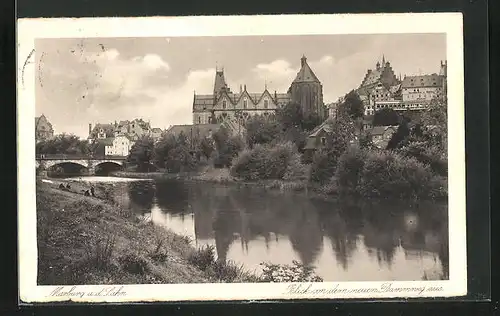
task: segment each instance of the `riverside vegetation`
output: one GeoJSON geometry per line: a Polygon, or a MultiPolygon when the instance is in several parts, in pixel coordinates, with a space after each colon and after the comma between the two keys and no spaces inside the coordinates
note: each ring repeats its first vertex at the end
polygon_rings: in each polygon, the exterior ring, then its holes
{"type": "Polygon", "coordinates": [[[47,183],[38,179],[36,193],[37,215],[38,264],[38,284],[46,285],[111,284],[149,284],[227,282],[281,282],[289,280],[300,281],[322,281],[312,273],[311,267],[305,267],[297,263],[293,268],[265,263],[262,273],[247,271],[235,262],[216,260],[213,246],[194,248],[189,238],[181,236],[134,215],[132,211],[123,209],[113,202],[113,187],[108,184],[96,184],[96,197],[84,196],[81,192],[87,188],[89,184],[72,182],[69,189],[60,189],[56,183],[47,183]]]}
{"type": "Polygon", "coordinates": [[[412,122],[409,118],[390,110],[381,111],[375,121],[398,121],[398,128],[385,149],[375,146],[370,134],[362,129],[363,105],[356,93],[350,92],[339,106],[336,117],[330,120],[331,131],[326,136],[326,146],[313,152],[304,149],[307,135],[321,123],[316,116],[304,116],[299,105],[291,103],[279,110],[270,118],[262,116],[251,117],[245,124],[246,132],[245,137],[231,136],[229,131],[221,127],[211,138],[189,138],[185,135],[165,135],[158,143],[147,137],[137,141],[126,160],[133,173],[117,173],[117,175],[140,176],[140,172],[150,171],[152,165],[163,171],[155,173],[154,177],[176,177],[201,181],[258,183],[270,188],[312,192],[326,196],[350,195],[369,198],[428,199],[447,197],[447,129],[446,100],[435,100],[428,110],[422,113],[419,119],[412,122]]]}

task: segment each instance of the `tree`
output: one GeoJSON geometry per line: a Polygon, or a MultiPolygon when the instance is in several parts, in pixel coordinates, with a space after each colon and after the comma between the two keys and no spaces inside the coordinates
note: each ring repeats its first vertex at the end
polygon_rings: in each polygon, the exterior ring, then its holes
{"type": "Polygon", "coordinates": [[[388,149],[395,149],[401,147],[401,146],[410,134],[410,130],[408,125],[408,121],[404,118],[396,131],[392,136],[388,143],[387,148],[388,149]]]}
{"type": "Polygon", "coordinates": [[[154,162],[157,166],[161,168],[165,168],[166,166],[165,164],[171,150],[175,148],[177,144],[177,140],[175,136],[171,134],[164,134],[154,147],[154,162]]]}
{"type": "Polygon", "coordinates": [[[321,117],[316,113],[311,113],[313,114],[304,115],[303,118],[301,126],[304,131],[311,131],[316,127],[322,123],[321,117]]]}
{"type": "Polygon", "coordinates": [[[134,145],[133,145],[127,158],[127,163],[137,168],[137,171],[149,171],[152,164],[154,160],[154,140],[148,136],[144,136],[136,141],[134,145]]]}
{"type": "Polygon", "coordinates": [[[204,157],[208,160],[211,156],[214,151],[215,151],[213,139],[206,137],[200,141],[199,146],[200,150],[204,157]]]}
{"type": "Polygon", "coordinates": [[[282,125],[285,130],[291,127],[302,127],[303,119],[303,114],[302,109],[300,104],[291,102],[278,111],[277,116],[278,120],[282,125]]]}
{"type": "Polygon", "coordinates": [[[375,112],[373,119],[373,126],[395,126],[399,124],[400,118],[397,112],[392,109],[386,108],[384,108],[380,110],[375,112]]]}
{"type": "Polygon", "coordinates": [[[364,114],[364,106],[362,100],[360,99],[358,93],[353,90],[352,90],[344,97],[344,101],[339,105],[339,112],[346,114],[353,119],[362,118],[364,114]]]}
{"type": "Polygon", "coordinates": [[[240,136],[231,136],[229,132],[225,127],[221,127],[213,136],[217,153],[216,160],[214,164],[218,167],[228,167],[231,165],[232,161],[244,147],[244,143],[240,136]]]}
{"type": "Polygon", "coordinates": [[[281,129],[278,122],[256,115],[250,118],[246,123],[246,132],[247,144],[252,148],[256,144],[263,144],[270,143],[279,136],[281,129]]]}
{"type": "Polygon", "coordinates": [[[90,151],[89,145],[87,141],[83,140],[76,136],[71,134],[63,134],[56,135],[56,136],[48,140],[42,141],[36,144],[36,154],[56,154],[79,155],[88,155],[90,151]]]}
{"type": "Polygon", "coordinates": [[[332,131],[326,136],[326,148],[319,151],[314,154],[310,174],[310,180],[314,182],[324,183],[330,180],[335,173],[337,164],[340,156],[345,152],[349,145],[355,138],[355,123],[346,113],[338,116],[332,126],[332,131]]]}
{"type": "Polygon", "coordinates": [[[166,163],[166,166],[169,172],[177,172],[190,171],[195,169],[197,165],[197,161],[193,156],[188,147],[185,143],[181,143],[179,142],[176,147],[171,150],[168,155],[166,163]]]}

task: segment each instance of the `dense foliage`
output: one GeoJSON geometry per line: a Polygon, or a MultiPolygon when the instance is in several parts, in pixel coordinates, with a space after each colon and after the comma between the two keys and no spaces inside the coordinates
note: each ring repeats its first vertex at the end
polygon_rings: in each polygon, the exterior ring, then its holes
{"type": "Polygon", "coordinates": [[[52,138],[47,140],[42,141],[36,144],[35,150],[37,155],[44,154],[56,154],[79,155],[88,155],[90,152],[90,147],[88,142],[74,135],[68,134],[59,134],[52,138]]]}
{"type": "Polygon", "coordinates": [[[305,170],[300,161],[300,156],[295,147],[291,142],[275,144],[274,146],[264,145],[257,145],[250,149],[244,149],[234,161],[231,170],[231,175],[247,180],[272,179],[288,180],[295,179],[299,179],[304,176],[305,170]]]}
{"type": "Polygon", "coordinates": [[[399,124],[400,120],[400,118],[397,112],[392,109],[386,108],[384,108],[379,110],[374,114],[373,121],[373,126],[395,126],[399,124]]]}

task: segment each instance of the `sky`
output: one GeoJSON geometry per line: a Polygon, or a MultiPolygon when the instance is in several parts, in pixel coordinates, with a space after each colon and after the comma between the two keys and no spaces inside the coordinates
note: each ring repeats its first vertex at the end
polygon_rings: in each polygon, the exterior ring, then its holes
{"type": "Polygon", "coordinates": [[[407,75],[439,73],[440,61],[446,59],[446,34],[382,34],[378,35],[338,35],[207,37],[132,38],[37,39],[35,43],[36,73],[35,105],[37,116],[44,114],[53,125],[55,133],[70,133],[84,138],[88,137],[88,124],[103,123],[140,118],[150,122],[153,127],[167,128],[173,124],[192,124],[192,106],[194,93],[207,94],[212,93],[216,67],[223,67],[227,83],[234,92],[238,92],[240,85],[246,85],[249,92],[261,93],[266,85],[270,92],[286,92],[300,67],[300,58],[305,55],[309,64],[322,83],[325,103],[333,102],[351,90],[358,87],[369,68],[373,69],[382,56],[390,62],[396,74],[407,75]]]}

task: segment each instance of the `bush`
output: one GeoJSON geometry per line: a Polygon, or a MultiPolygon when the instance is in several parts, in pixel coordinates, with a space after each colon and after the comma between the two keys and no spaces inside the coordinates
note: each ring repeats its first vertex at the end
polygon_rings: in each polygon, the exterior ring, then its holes
{"type": "Polygon", "coordinates": [[[356,146],[352,146],[340,157],[337,165],[336,172],[336,179],[338,183],[338,188],[341,193],[346,193],[350,194],[359,192],[359,186],[364,165],[366,153],[356,146]]]}
{"type": "Polygon", "coordinates": [[[402,154],[407,157],[412,157],[416,159],[420,162],[430,167],[432,171],[441,176],[447,176],[448,171],[447,160],[445,156],[440,149],[435,146],[430,146],[429,142],[418,141],[414,141],[416,142],[411,142],[399,150],[402,154]]]}
{"type": "Polygon", "coordinates": [[[308,169],[300,163],[300,157],[294,145],[290,141],[272,146],[260,145],[255,145],[253,149],[247,149],[241,152],[233,162],[231,169],[231,175],[248,180],[271,179],[285,179],[289,180],[303,178],[308,169]]]}
{"type": "Polygon", "coordinates": [[[323,282],[322,278],[314,274],[314,269],[311,267],[303,265],[296,261],[293,261],[292,265],[283,265],[267,263],[262,263],[263,267],[264,265],[262,279],[265,282],[323,282]]]}
{"type": "Polygon", "coordinates": [[[332,156],[328,150],[320,150],[315,152],[313,156],[313,160],[310,168],[309,179],[312,182],[316,183],[323,184],[329,181],[335,172],[337,162],[337,158],[333,155],[332,156]]]}
{"type": "Polygon", "coordinates": [[[187,261],[200,269],[200,270],[205,271],[213,265],[215,261],[215,250],[214,246],[210,245],[206,245],[196,250],[189,254],[187,261]]]}
{"type": "Polygon", "coordinates": [[[142,257],[135,253],[128,253],[124,255],[119,257],[118,260],[124,270],[132,274],[141,275],[145,275],[149,270],[148,263],[146,259],[142,257]]]}
{"type": "Polygon", "coordinates": [[[371,152],[367,154],[364,166],[362,172],[362,179],[360,189],[362,195],[372,197],[378,197],[387,198],[391,197],[402,198],[433,197],[436,193],[442,191],[442,183],[432,172],[429,167],[412,158],[405,157],[393,152],[371,152]]]}

